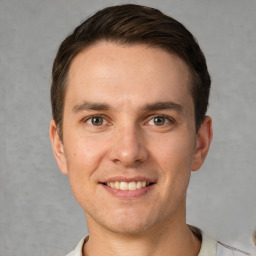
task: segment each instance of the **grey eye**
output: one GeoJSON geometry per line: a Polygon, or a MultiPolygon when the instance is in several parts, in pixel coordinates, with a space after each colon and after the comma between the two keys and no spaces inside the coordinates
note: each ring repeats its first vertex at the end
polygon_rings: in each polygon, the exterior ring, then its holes
{"type": "Polygon", "coordinates": [[[95,126],[99,126],[103,125],[104,121],[104,118],[100,116],[95,116],[89,119],[90,121],[91,119],[91,124],[95,126]]]}
{"type": "Polygon", "coordinates": [[[153,120],[154,124],[157,126],[161,126],[165,124],[166,120],[166,118],[162,116],[156,116],[158,117],[154,117],[153,120]]]}

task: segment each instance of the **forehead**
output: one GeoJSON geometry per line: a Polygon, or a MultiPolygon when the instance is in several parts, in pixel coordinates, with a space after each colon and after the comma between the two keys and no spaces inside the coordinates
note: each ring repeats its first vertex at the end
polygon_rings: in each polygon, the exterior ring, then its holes
{"type": "Polygon", "coordinates": [[[72,62],[68,76],[68,84],[66,96],[73,98],[79,98],[84,97],[96,100],[107,100],[108,94],[115,101],[119,98],[130,98],[133,102],[146,100],[145,101],[167,100],[172,96],[174,100],[180,97],[191,96],[189,88],[191,79],[189,69],[186,63],[176,55],[168,52],[160,48],[154,48],[147,45],[140,44],[136,45],[120,45],[115,43],[101,42],[101,43],[93,45],[85,49],[76,56],[72,62]]]}

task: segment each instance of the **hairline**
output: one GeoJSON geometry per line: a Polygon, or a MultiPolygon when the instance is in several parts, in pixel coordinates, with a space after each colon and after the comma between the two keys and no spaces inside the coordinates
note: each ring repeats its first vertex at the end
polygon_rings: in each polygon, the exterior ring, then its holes
{"type": "Polygon", "coordinates": [[[194,119],[196,131],[198,131],[196,115],[196,104],[194,96],[193,89],[198,81],[198,75],[188,63],[185,59],[180,56],[177,52],[171,49],[167,49],[167,47],[165,47],[155,44],[148,42],[142,42],[134,40],[133,42],[128,42],[124,40],[120,39],[108,38],[103,38],[99,39],[94,41],[95,42],[86,43],[71,57],[69,62],[67,66],[67,69],[63,78],[63,103],[61,111],[61,118],[57,124],[57,130],[59,135],[63,142],[63,120],[64,114],[65,100],[69,82],[69,75],[71,67],[72,64],[77,56],[88,49],[98,45],[102,43],[106,42],[114,44],[121,46],[125,46],[130,47],[138,45],[142,45],[146,46],[150,48],[160,49],[166,52],[166,53],[175,55],[177,57],[182,60],[188,69],[188,75],[189,73],[188,82],[188,91],[189,91],[193,101],[194,111],[194,119]]]}

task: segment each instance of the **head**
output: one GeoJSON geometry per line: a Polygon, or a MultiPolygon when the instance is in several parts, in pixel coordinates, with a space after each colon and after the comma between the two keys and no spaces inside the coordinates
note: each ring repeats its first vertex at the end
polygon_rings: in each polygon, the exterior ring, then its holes
{"type": "Polygon", "coordinates": [[[109,230],[119,233],[140,234],[149,230],[185,223],[185,199],[191,171],[198,170],[206,157],[211,139],[211,119],[205,116],[207,106],[210,82],[204,57],[193,36],[178,22],[154,9],[133,5],[124,5],[107,8],[97,13],[78,27],[61,45],[54,63],[52,90],[53,120],[50,127],[50,133],[55,157],[61,171],[69,176],[72,190],[77,200],[85,211],[89,230],[109,230]]]}
{"type": "Polygon", "coordinates": [[[178,56],[188,65],[190,72],[190,91],[193,98],[195,111],[195,124],[197,132],[204,119],[207,109],[211,80],[208,72],[205,58],[196,40],[193,36],[181,23],[157,10],[152,8],[130,4],[117,6],[109,7],[98,12],[88,19],[75,29],[73,33],[66,38],[62,43],[59,49],[53,65],[52,74],[51,99],[52,105],[52,114],[58,128],[58,132],[61,138],[63,137],[63,131],[62,127],[63,117],[63,111],[65,103],[65,96],[68,83],[68,75],[71,64],[74,58],[85,49],[102,41],[113,42],[123,45],[128,45],[145,44],[149,46],[160,48],[178,56]]]}

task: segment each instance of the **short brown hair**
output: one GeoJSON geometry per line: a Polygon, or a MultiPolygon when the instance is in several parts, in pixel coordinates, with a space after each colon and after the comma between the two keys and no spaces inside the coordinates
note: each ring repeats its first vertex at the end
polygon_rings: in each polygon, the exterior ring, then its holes
{"type": "Polygon", "coordinates": [[[52,77],[51,94],[52,112],[53,118],[57,124],[59,136],[62,138],[62,127],[63,113],[68,72],[72,61],[77,54],[81,52],[84,48],[102,41],[108,41],[126,45],[143,44],[161,48],[175,54],[185,61],[190,69],[192,78],[191,85],[191,91],[195,108],[195,120],[196,130],[198,131],[205,117],[207,109],[211,82],[206,63],[205,57],[193,35],[180,23],[176,20],[164,14],[160,11],[156,9],[138,5],[130,4],[126,4],[104,8],[86,20],[74,30],[74,32],[65,39],[60,46],[52,68],[52,77]]]}

